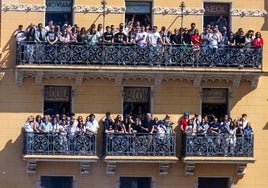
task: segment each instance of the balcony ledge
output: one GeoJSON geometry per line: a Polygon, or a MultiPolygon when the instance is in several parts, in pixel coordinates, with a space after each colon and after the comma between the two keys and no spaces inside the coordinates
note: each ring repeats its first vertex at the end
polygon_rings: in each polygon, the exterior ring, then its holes
{"type": "Polygon", "coordinates": [[[32,175],[36,174],[37,164],[38,161],[55,162],[79,162],[80,164],[80,174],[83,175],[88,175],[90,170],[90,163],[95,163],[97,162],[99,158],[96,156],[75,156],[57,155],[24,155],[22,156],[23,160],[27,161],[27,174],[32,175]]]}
{"type": "Polygon", "coordinates": [[[185,163],[185,175],[194,175],[194,171],[196,163],[197,164],[220,164],[235,164],[237,168],[236,169],[236,173],[238,177],[242,177],[245,173],[245,169],[248,163],[254,163],[255,161],[256,160],[252,157],[205,157],[201,156],[203,157],[185,157],[181,160],[185,163]]]}
{"type": "Polygon", "coordinates": [[[169,164],[174,163],[175,163],[179,160],[177,157],[173,156],[105,156],[103,160],[107,163],[106,170],[107,175],[114,175],[116,172],[117,163],[159,163],[159,175],[167,175],[168,173],[169,164]]]}
{"type": "Polygon", "coordinates": [[[230,82],[235,87],[239,87],[241,82],[245,81],[249,82],[252,88],[256,88],[258,84],[259,78],[263,72],[262,70],[249,68],[240,69],[236,68],[225,68],[215,67],[211,68],[207,67],[160,67],[138,66],[102,66],[94,65],[90,66],[60,65],[19,65],[15,67],[16,73],[16,85],[20,87],[27,78],[31,78],[35,79],[35,84],[43,84],[43,79],[62,79],[67,78],[74,81],[74,84],[81,85],[84,80],[95,79],[103,79],[114,80],[116,86],[121,86],[124,81],[132,79],[137,80],[137,79],[153,81],[156,87],[160,87],[163,81],[174,80],[185,80],[189,82],[193,82],[194,87],[199,87],[202,82],[213,81],[223,81],[230,82]]]}

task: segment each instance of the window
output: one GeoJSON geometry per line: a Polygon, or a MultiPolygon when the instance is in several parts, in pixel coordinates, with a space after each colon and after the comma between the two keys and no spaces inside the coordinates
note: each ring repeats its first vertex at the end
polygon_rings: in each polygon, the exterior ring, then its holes
{"type": "Polygon", "coordinates": [[[72,11],[73,1],[71,0],[46,0],[46,17],[45,15],[46,20],[46,24],[51,20],[56,24],[62,26],[65,24],[72,24],[72,11]]]}
{"type": "Polygon", "coordinates": [[[150,111],[150,88],[148,87],[124,87],[123,96],[123,113],[124,115],[128,114],[132,114],[135,118],[138,115],[143,115],[150,111]]]}
{"type": "Polygon", "coordinates": [[[226,88],[203,88],[202,91],[202,114],[204,115],[209,114],[213,114],[218,118],[224,117],[225,114],[228,114],[228,89],[226,88]]]}
{"type": "Polygon", "coordinates": [[[202,177],[200,178],[198,178],[198,188],[207,188],[212,187],[223,188],[227,188],[231,187],[229,185],[230,179],[228,178],[221,178],[215,177],[217,178],[212,178],[206,177],[208,178],[202,177]]]}
{"type": "Polygon", "coordinates": [[[44,87],[44,108],[43,110],[44,114],[48,114],[53,115],[58,113],[59,114],[69,114],[71,111],[71,86],[59,86],[47,85],[45,86],[44,87]]]}
{"type": "Polygon", "coordinates": [[[204,22],[204,27],[208,25],[209,24],[214,26],[217,25],[219,26],[219,30],[222,32],[224,25],[227,29],[227,31],[230,31],[230,3],[204,3],[204,7],[205,11],[204,13],[204,17],[203,24],[204,22]]]}
{"type": "Polygon", "coordinates": [[[152,186],[152,178],[150,177],[120,177],[120,188],[151,188],[152,186]]]}
{"type": "Polygon", "coordinates": [[[73,177],[71,176],[41,176],[41,183],[40,187],[43,188],[73,188],[73,177]]]}
{"type": "Polygon", "coordinates": [[[126,4],[126,8],[125,19],[126,23],[127,23],[133,19],[136,21],[138,21],[142,24],[141,25],[147,26],[145,25],[149,24],[151,25],[151,11],[152,7],[151,6],[151,2],[137,1],[126,1],[125,4],[126,4]]]}

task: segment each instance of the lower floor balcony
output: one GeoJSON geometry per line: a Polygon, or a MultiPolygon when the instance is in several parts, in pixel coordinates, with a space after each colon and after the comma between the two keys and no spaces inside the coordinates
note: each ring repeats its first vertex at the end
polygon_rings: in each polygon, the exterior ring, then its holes
{"type": "Polygon", "coordinates": [[[226,133],[224,134],[200,134],[192,135],[194,134],[186,135],[182,135],[182,150],[183,160],[185,164],[185,174],[189,175],[193,175],[196,164],[221,163],[228,164],[237,164],[237,176],[244,176],[244,170],[248,163],[252,163],[256,160],[253,158],[254,144],[254,135],[231,135],[226,133]]]}
{"type": "Polygon", "coordinates": [[[90,163],[96,163],[99,159],[97,152],[97,147],[102,148],[102,155],[101,157],[106,164],[106,174],[115,174],[117,165],[124,163],[138,163],[136,164],[150,163],[159,164],[159,175],[168,175],[169,165],[179,161],[177,149],[181,150],[181,159],[185,164],[185,175],[193,175],[196,164],[207,164],[212,163],[233,164],[237,165],[237,175],[242,176],[248,163],[252,163],[256,160],[253,158],[254,144],[254,135],[245,135],[215,134],[196,134],[182,135],[182,142],[180,146],[177,143],[176,134],[157,134],[134,133],[130,134],[112,133],[103,134],[103,144],[97,144],[97,135],[93,134],[78,134],[72,135],[57,133],[24,133],[24,138],[23,159],[27,161],[27,172],[30,174],[35,174],[38,161],[65,162],[76,162],[80,163],[80,174],[89,174],[90,163]]]}
{"type": "Polygon", "coordinates": [[[24,138],[23,159],[27,161],[27,174],[36,174],[37,162],[39,161],[62,162],[76,162],[80,163],[80,174],[88,174],[89,172],[90,163],[94,163],[97,162],[98,158],[96,154],[96,135],[92,134],[76,135],[70,135],[58,133],[40,133],[24,132],[24,138]]]}
{"type": "Polygon", "coordinates": [[[107,168],[106,170],[107,174],[115,174],[117,163],[159,163],[159,175],[167,175],[170,162],[171,163],[176,163],[178,160],[176,150],[176,134],[161,134],[163,135],[155,134],[145,134],[141,133],[129,134],[108,134],[110,133],[104,135],[104,159],[107,164],[107,168]]]}

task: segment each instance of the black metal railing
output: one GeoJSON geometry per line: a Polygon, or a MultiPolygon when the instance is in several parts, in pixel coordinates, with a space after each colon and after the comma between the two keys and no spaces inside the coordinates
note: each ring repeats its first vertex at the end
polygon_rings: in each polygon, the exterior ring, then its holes
{"type": "Polygon", "coordinates": [[[85,155],[92,156],[96,155],[96,135],[94,134],[74,135],[72,136],[64,134],[56,133],[29,133],[25,132],[24,135],[24,146],[23,153],[26,154],[32,154],[55,155],[85,155]]]}
{"type": "Polygon", "coordinates": [[[263,52],[262,48],[248,47],[241,48],[231,47],[220,47],[216,50],[212,50],[209,48],[205,48],[197,49],[190,45],[186,46],[187,45],[163,45],[155,47],[150,46],[142,47],[135,45],[124,45],[120,44],[104,45],[99,44],[97,45],[93,45],[78,43],[63,44],[59,43],[52,45],[45,43],[39,43],[19,42],[17,45],[17,64],[66,64],[70,65],[74,64],[79,65],[125,65],[144,66],[148,65],[155,66],[197,67],[199,66],[204,67],[236,67],[240,68],[244,67],[257,68],[261,68],[262,62],[262,54],[263,52]]]}
{"type": "Polygon", "coordinates": [[[230,157],[253,157],[254,143],[254,135],[235,135],[237,136],[226,134],[200,134],[196,135],[186,135],[185,138],[185,156],[206,156],[217,157],[221,156],[230,157]]]}
{"type": "Polygon", "coordinates": [[[174,134],[166,134],[162,135],[154,134],[142,134],[136,133],[138,134],[106,134],[104,135],[105,139],[104,138],[105,149],[104,154],[107,156],[176,156],[176,135],[174,134]]]}

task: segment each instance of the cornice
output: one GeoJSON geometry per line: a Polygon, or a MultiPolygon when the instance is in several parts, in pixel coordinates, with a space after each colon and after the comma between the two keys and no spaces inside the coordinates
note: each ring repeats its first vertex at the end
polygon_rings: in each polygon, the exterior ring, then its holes
{"type": "Polygon", "coordinates": [[[165,14],[177,15],[181,15],[183,12],[183,15],[203,15],[205,10],[202,8],[188,8],[186,9],[182,12],[180,8],[176,8],[160,7],[156,7],[152,9],[154,14],[160,14],[167,15],[165,14]]]}
{"type": "Polygon", "coordinates": [[[15,11],[32,12],[45,12],[46,8],[46,6],[41,4],[35,4],[37,5],[29,4],[3,4],[1,10],[5,12],[8,11],[15,11]]]}
{"type": "Polygon", "coordinates": [[[68,71],[64,71],[60,72],[53,70],[40,70],[20,69],[16,69],[16,82],[18,86],[21,86],[25,80],[31,78],[35,79],[35,84],[42,84],[44,79],[49,80],[49,79],[56,80],[56,79],[60,80],[67,79],[73,81],[77,85],[82,85],[84,80],[92,80],[96,79],[105,80],[113,80],[116,86],[121,86],[125,81],[132,80],[141,80],[149,82],[153,82],[156,87],[161,87],[163,81],[178,80],[185,81],[193,84],[194,87],[199,87],[203,84],[210,82],[223,82],[231,84],[234,87],[240,87],[241,83],[245,81],[249,83],[253,89],[257,88],[260,74],[256,73],[246,74],[234,72],[235,73],[222,73],[222,74],[210,72],[211,73],[203,72],[195,72],[194,74],[191,72],[157,72],[148,73],[148,71],[135,71],[131,72],[125,71],[104,71],[97,72],[86,70],[68,71]]]}
{"type": "Polygon", "coordinates": [[[248,17],[263,17],[268,15],[267,11],[265,10],[260,10],[256,9],[252,10],[246,9],[233,9],[230,11],[232,16],[248,17]]]}
{"type": "MultiPolygon", "coordinates": [[[[33,12],[45,12],[46,10],[46,6],[42,4],[3,4],[1,10],[5,12],[8,11],[14,11],[33,12]]],[[[266,10],[256,9],[232,9],[231,11],[231,15],[233,16],[250,17],[261,17],[268,16],[268,12],[266,10]]],[[[74,13],[103,13],[103,7],[101,6],[82,6],[74,5],[73,8],[74,13]]],[[[155,7],[151,10],[153,10],[153,14],[160,14],[167,15],[165,14],[176,15],[181,15],[182,13],[180,8],[159,7],[155,7]]],[[[107,13],[120,14],[125,13],[126,9],[126,7],[120,6],[106,6],[105,8],[105,12],[107,13]]],[[[183,11],[183,15],[203,15],[205,11],[203,8],[187,8],[183,11]]]]}
{"type": "MultiPolygon", "coordinates": [[[[103,7],[101,6],[80,6],[74,5],[73,7],[73,11],[76,13],[103,13],[103,7]]],[[[121,14],[125,12],[126,8],[121,6],[120,7],[116,7],[106,6],[105,9],[105,13],[121,14]]]]}

